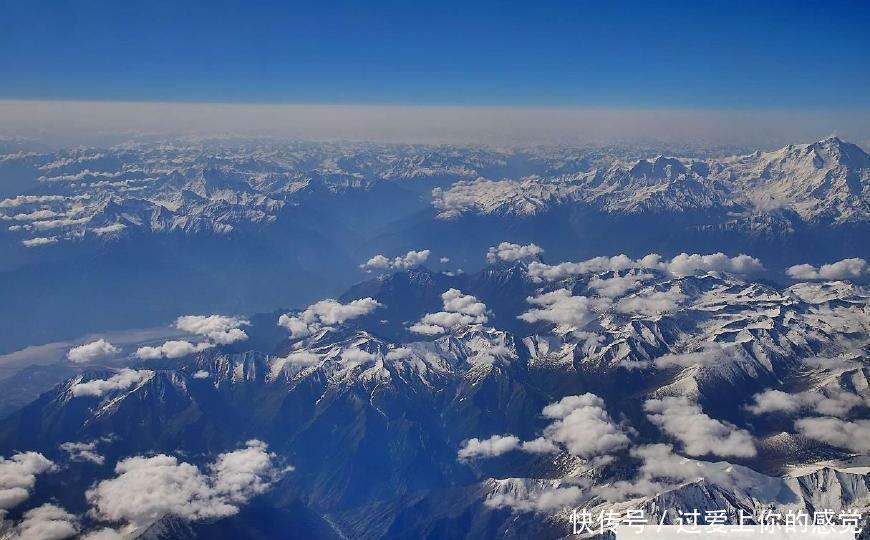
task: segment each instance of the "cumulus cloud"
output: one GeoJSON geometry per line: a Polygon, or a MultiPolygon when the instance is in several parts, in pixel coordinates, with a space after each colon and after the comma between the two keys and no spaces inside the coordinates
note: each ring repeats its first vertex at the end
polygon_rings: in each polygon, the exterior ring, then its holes
{"type": "Polygon", "coordinates": [[[224,345],[246,340],[249,336],[239,327],[249,325],[249,321],[235,317],[216,315],[205,316],[197,315],[180,316],[176,321],[176,328],[187,332],[206,337],[216,343],[224,345]]]}
{"type": "Polygon", "coordinates": [[[290,331],[291,337],[298,338],[307,336],[323,328],[327,328],[368,314],[383,305],[372,298],[367,297],[344,304],[332,299],[322,300],[309,306],[303,311],[295,315],[285,314],[281,315],[278,321],[278,325],[283,327],[290,331]]]}
{"type": "Polygon", "coordinates": [[[582,500],[586,493],[581,486],[568,485],[544,489],[534,494],[497,493],[488,498],[484,504],[489,507],[494,508],[507,507],[522,511],[548,513],[577,505],[582,500]]]}
{"type": "Polygon", "coordinates": [[[747,255],[741,254],[731,258],[723,253],[719,252],[711,255],[688,254],[682,253],[674,257],[666,266],[667,271],[676,276],[685,276],[704,273],[712,271],[740,274],[751,274],[763,271],[764,267],[759,259],[747,255]]]}
{"type": "Polygon", "coordinates": [[[536,257],[544,252],[543,248],[533,243],[522,245],[506,242],[502,242],[497,246],[489,247],[486,257],[488,263],[493,264],[500,260],[509,262],[536,257]]]}
{"type": "Polygon", "coordinates": [[[472,438],[464,442],[458,453],[458,457],[462,461],[483,457],[493,457],[501,455],[520,448],[520,439],[512,435],[494,435],[487,439],[472,438]]]}
{"type": "Polygon", "coordinates": [[[716,343],[705,343],[700,350],[686,353],[674,353],[662,355],[654,360],[654,366],[659,369],[667,369],[675,367],[708,366],[732,362],[737,355],[741,354],[738,348],[732,346],[726,347],[716,343]]]}
{"type": "Polygon", "coordinates": [[[447,333],[472,324],[485,324],[488,320],[486,305],[473,296],[464,294],[457,289],[452,288],[442,294],[443,311],[425,314],[420,320],[409,328],[412,332],[429,335],[435,335],[447,333]]]}
{"type": "Polygon", "coordinates": [[[86,382],[81,382],[76,384],[71,387],[73,397],[92,396],[99,397],[107,392],[119,390],[124,390],[132,386],[143,383],[148,380],[153,376],[154,372],[149,370],[136,370],[125,368],[108,379],[97,379],[86,382]]]}
{"type": "Polygon", "coordinates": [[[57,237],[53,236],[49,237],[35,237],[30,239],[22,240],[21,244],[29,248],[42,246],[57,243],[58,241],[57,237]]]}
{"type": "Polygon", "coordinates": [[[12,219],[18,221],[30,221],[53,218],[61,215],[51,210],[47,209],[42,209],[27,213],[20,213],[13,216],[12,215],[12,219]]]}
{"type": "Polygon", "coordinates": [[[149,524],[166,515],[170,515],[189,520],[226,517],[237,513],[240,506],[254,496],[265,492],[283,471],[276,467],[274,454],[268,452],[266,444],[252,439],[242,449],[222,454],[204,472],[192,464],[181,462],[175,457],[162,454],[149,457],[140,456],[124,459],[117,464],[114,478],[101,481],[85,493],[96,517],[102,520],[140,527],[149,524]]]}
{"type": "Polygon", "coordinates": [[[59,195],[18,195],[17,197],[0,200],[0,208],[12,208],[29,204],[38,204],[52,202],[59,202],[69,199],[70,197],[59,195]]]}
{"type": "Polygon", "coordinates": [[[41,454],[34,452],[15,453],[10,459],[0,457],[0,513],[15,507],[28,499],[36,481],[36,476],[54,470],[54,463],[41,454]]]}
{"type": "Polygon", "coordinates": [[[390,259],[382,255],[376,255],[360,266],[365,271],[392,269],[398,270],[414,268],[424,263],[432,253],[429,249],[419,251],[411,250],[404,255],[390,259]]]}
{"type": "Polygon", "coordinates": [[[198,370],[192,374],[192,377],[196,379],[204,379],[209,377],[209,372],[204,370],[198,370]]]}
{"type": "Polygon", "coordinates": [[[121,351],[109,342],[102,338],[86,344],[71,348],[67,353],[67,357],[71,362],[78,363],[86,363],[104,359],[117,354],[121,351]]]}
{"type": "Polygon", "coordinates": [[[616,304],[616,311],[628,314],[637,314],[645,316],[653,316],[678,310],[681,302],[687,297],[675,286],[666,291],[653,291],[634,295],[620,299],[616,304]]]}
{"type": "Polygon", "coordinates": [[[535,454],[546,454],[559,452],[559,447],[552,441],[544,437],[539,437],[530,441],[526,441],[521,444],[520,448],[523,452],[535,454]]]}
{"type": "Polygon", "coordinates": [[[530,441],[523,442],[515,435],[494,435],[486,439],[473,438],[465,441],[458,453],[459,461],[467,461],[473,459],[499,456],[515,450],[536,454],[557,453],[563,446],[570,454],[586,459],[607,459],[609,454],[627,447],[630,443],[628,436],[622,428],[613,422],[604,407],[604,401],[594,394],[588,393],[581,395],[567,396],[559,401],[548,405],[541,411],[544,417],[553,421],[544,428],[542,436],[530,441]]]}
{"type": "Polygon", "coordinates": [[[842,389],[838,388],[791,393],[791,394],[777,390],[767,390],[753,396],[753,402],[747,406],[747,410],[757,415],[776,412],[788,414],[792,414],[804,409],[812,409],[820,414],[841,417],[846,416],[852,409],[866,403],[863,398],[855,394],[842,389]]]}
{"type": "Polygon", "coordinates": [[[204,342],[196,344],[183,340],[170,340],[157,347],[149,346],[145,346],[138,348],[135,354],[138,358],[145,360],[151,360],[164,358],[175,359],[206,350],[214,346],[212,343],[204,342]]]}
{"type": "Polygon", "coordinates": [[[596,257],[582,262],[567,262],[554,265],[549,265],[535,261],[529,264],[529,274],[535,281],[559,281],[570,277],[588,274],[614,271],[618,272],[630,269],[653,269],[667,272],[677,277],[699,274],[714,271],[742,274],[756,273],[764,270],[762,263],[756,258],[741,254],[734,257],[730,257],[721,252],[707,255],[682,253],[667,261],[663,260],[658,254],[651,254],[635,260],[625,255],[619,255],[612,257],[596,257]]]}
{"type": "Polygon", "coordinates": [[[857,452],[865,452],[870,451],[870,420],[845,421],[837,418],[825,417],[811,417],[797,420],[794,425],[803,436],[838,447],[847,449],[857,452]]]}
{"type": "Polygon", "coordinates": [[[125,224],[119,223],[115,223],[105,226],[92,228],[91,232],[101,236],[115,233],[120,232],[127,228],[125,224]]]}
{"type": "Polygon", "coordinates": [[[570,327],[581,328],[594,319],[600,313],[610,308],[611,304],[610,299],[601,299],[582,296],[573,296],[568,289],[558,289],[558,290],[527,298],[528,303],[542,307],[528,310],[517,318],[530,323],[546,322],[570,327]]]}
{"type": "Polygon", "coordinates": [[[79,530],[78,521],[76,517],[58,506],[51,504],[43,504],[24,513],[21,522],[16,526],[14,538],[21,540],[61,540],[72,537],[77,534],[79,530]]]}
{"type": "Polygon", "coordinates": [[[321,359],[317,354],[307,351],[294,351],[282,358],[276,358],[272,363],[270,367],[270,378],[274,380],[288,368],[292,368],[294,372],[320,363],[321,359]]]}
{"type": "Polygon", "coordinates": [[[413,353],[412,349],[404,347],[398,347],[386,352],[385,359],[389,361],[396,361],[406,359],[411,357],[413,353]]]}
{"type": "Polygon", "coordinates": [[[734,483],[734,478],[728,470],[732,467],[726,463],[713,463],[694,460],[674,453],[671,444],[653,444],[640,446],[631,450],[631,455],[642,461],[637,477],[631,480],[616,481],[606,485],[593,487],[593,492],[605,500],[613,502],[625,500],[632,497],[653,495],[680,483],[700,479],[704,479],[722,485],[730,485],[734,483]]]}
{"type": "Polygon", "coordinates": [[[604,400],[593,394],[588,393],[577,396],[568,396],[555,403],[546,406],[543,410],[543,416],[556,420],[544,429],[544,438],[563,444],[571,454],[587,459],[605,455],[629,446],[630,441],[625,432],[612,421],[604,406],[604,400]]]}
{"type": "Polygon", "coordinates": [[[654,268],[660,264],[660,257],[653,254],[638,260],[633,260],[624,254],[611,257],[602,256],[579,262],[566,262],[551,266],[534,260],[529,265],[529,274],[535,281],[559,281],[573,276],[612,271],[620,271],[632,268],[654,268]]]}
{"type": "Polygon", "coordinates": [[[682,442],[686,453],[690,455],[703,455],[710,454],[723,456],[750,457],[756,455],[757,451],[752,437],[747,431],[739,429],[735,426],[712,418],[703,412],[700,406],[684,397],[667,397],[660,399],[649,399],[643,405],[650,420],[665,432],[682,442]]]}
{"type": "Polygon", "coordinates": [[[471,438],[465,441],[458,452],[459,461],[468,461],[473,459],[482,458],[496,457],[515,450],[533,454],[542,454],[559,452],[559,448],[550,440],[544,437],[540,437],[530,441],[521,442],[519,438],[513,435],[494,435],[486,439],[471,438]]]}
{"type": "Polygon", "coordinates": [[[634,273],[623,276],[616,276],[609,278],[601,278],[597,276],[593,276],[588,283],[588,287],[602,296],[613,298],[618,298],[640,287],[644,281],[654,278],[653,274],[643,273],[634,273]]]}
{"type": "Polygon", "coordinates": [[[376,355],[367,351],[354,347],[346,349],[341,353],[341,359],[344,364],[349,367],[352,367],[369,362],[375,359],[376,355]]]}
{"type": "Polygon", "coordinates": [[[60,445],[60,448],[67,453],[71,461],[88,462],[100,465],[104,464],[104,457],[99,454],[96,449],[96,442],[84,443],[86,442],[67,442],[60,445]]]}
{"type": "Polygon", "coordinates": [[[449,263],[451,259],[450,258],[445,256],[446,257],[441,257],[439,260],[440,263],[445,264],[449,263]]]}
{"type": "Polygon", "coordinates": [[[856,279],[865,275],[869,272],[867,260],[860,258],[849,258],[818,267],[808,264],[800,264],[789,267],[786,271],[787,275],[796,280],[841,280],[856,279]]]}

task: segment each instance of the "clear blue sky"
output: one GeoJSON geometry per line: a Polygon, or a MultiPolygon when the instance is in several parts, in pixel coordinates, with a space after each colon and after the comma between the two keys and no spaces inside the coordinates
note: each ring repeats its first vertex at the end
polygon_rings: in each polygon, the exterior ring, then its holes
{"type": "Polygon", "coordinates": [[[870,1],[767,2],[583,1],[474,2],[470,0],[338,2],[327,0],[304,1],[60,0],[0,0],[0,98],[298,103],[506,105],[731,108],[868,108],[870,99],[870,1]]]}

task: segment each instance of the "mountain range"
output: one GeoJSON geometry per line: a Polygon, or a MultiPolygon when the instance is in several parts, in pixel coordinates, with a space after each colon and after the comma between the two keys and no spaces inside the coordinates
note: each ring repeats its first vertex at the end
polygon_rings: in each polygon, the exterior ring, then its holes
{"type": "Polygon", "coordinates": [[[55,151],[18,151],[0,156],[0,247],[5,255],[0,263],[0,320],[8,330],[0,340],[0,353],[103,331],[153,326],[187,311],[257,312],[334,296],[364,276],[357,266],[376,253],[396,254],[424,247],[451,261],[445,268],[477,271],[485,264],[479,253],[503,240],[541,245],[552,262],[619,252],[638,257],[653,251],[669,258],[682,252],[729,252],[764,257],[769,279],[782,281],[783,270],[791,265],[870,256],[868,237],[868,155],[859,147],[834,137],[814,143],[732,156],[721,150],[627,146],[570,148],[538,147],[512,149],[348,143],[280,143],[263,140],[180,140],[55,151]],[[691,152],[695,157],[645,157],[662,150],[691,152]]]}
{"type": "Polygon", "coordinates": [[[175,354],[179,340],[132,349],[92,343],[61,363],[76,373],[0,421],[0,468],[40,457],[53,465],[29,468],[23,503],[7,506],[7,534],[13,536],[48,512],[79,533],[141,539],[298,537],[303,538],[568,538],[572,510],[644,510],[649,518],[674,524],[678,510],[724,510],[732,523],[741,511],[867,512],[870,507],[870,426],[870,370],[866,362],[870,332],[870,297],[859,279],[795,278],[787,287],[763,280],[765,261],[744,255],[614,256],[548,265],[539,246],[502,243],[489,251],[490,264],[474,274],[430,270],[423,266],[383,270],[337,297],[241,319],[219,315],[181,317],[175,324],[191,333],[191,349],[175,354]],[[157,499],[168,482],[174,490],[172,505],[157,499]],[[154,495],[117,498],[141,485],[154,495]]]}

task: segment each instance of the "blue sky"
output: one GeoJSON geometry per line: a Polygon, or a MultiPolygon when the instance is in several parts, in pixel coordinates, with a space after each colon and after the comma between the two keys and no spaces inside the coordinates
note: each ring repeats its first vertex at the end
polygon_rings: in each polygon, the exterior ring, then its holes
{"type": "Polygon", "coordinates": [[[870,103],[870,3],[855,1],[807,2],[707,2],[551,1],[519,2],[422,1],[336,2],[327,0],[298,2],[120,0],[2,0],[0,22],[0,99],[46,99],[274,103],[729,108],[866,108],[870,103]]]}

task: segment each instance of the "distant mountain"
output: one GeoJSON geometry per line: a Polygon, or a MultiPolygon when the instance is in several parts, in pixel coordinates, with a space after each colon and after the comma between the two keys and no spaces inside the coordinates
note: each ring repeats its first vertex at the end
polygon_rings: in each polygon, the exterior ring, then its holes
{"type": "Polygon", "coordinates": [[[450,266],[475,272],[485,264],[479,253],[504,240],[540,243],[553,261],[620,253],[638,256],[654,251],[668,257],[683,252],[741,252],[764,257],[774,279],[787,265],[869,255],[868,155],[858,147],[833,137],[819,142],[733,157],[693,149],[698,158],[647,157],[654,149],[641,147],[496,149],[467,147],[308,143],[283,144],[266,141],[173,141],[0,156],[0,176],[14,178],[0,203],[0,297],[0,320],[8,329],[0,339],[0,353],[30,345],[76,338],[89,332],[160,324],[186,311],[255,312],[336,295],[362,276],[355,267],[377,253],[393,255],[424,248],[451,259],[450,266]],[[165,298],[152,302],[151,290],[162,290],[165,298]],[[78,315],[82,305],[94,306],[86,318],[78,315]]]}
{"type": "Polygon", "coordinates": [[[870,216],[870,156],[857,146],[833,137],[812,144],[792,145],[776,151],[712,160],[680,159],[661,156],[629,163],[615,163],[607,167],[573,175],[552,177],[532,176],[515,181],[477,179],[459,183],[449,190],[438,192],[435,202],[443,220],[470,212],[475,213],[522,216],[539,214],[560,205],[581,204],[612,214],[696,213],[700,211],[741,214],[765,213],[776,209],[790,209],[804,222],[832,224],[866,223],[870,216]]]}

